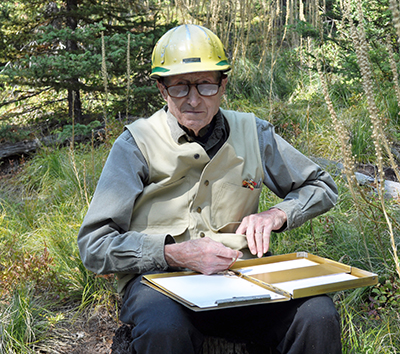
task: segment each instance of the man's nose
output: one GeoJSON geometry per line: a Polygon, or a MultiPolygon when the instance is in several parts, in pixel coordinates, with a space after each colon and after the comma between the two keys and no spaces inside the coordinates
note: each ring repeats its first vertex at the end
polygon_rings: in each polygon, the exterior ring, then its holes
{"type": "Polygon", "coordinates": [[[200,102],[201,98],[201,95],[199,94],[197,89],[195,85],[191,85],[190,87],[189,85],[189,92],[187,98],[188,102],[192,107],[196,107],[200,102]]]}

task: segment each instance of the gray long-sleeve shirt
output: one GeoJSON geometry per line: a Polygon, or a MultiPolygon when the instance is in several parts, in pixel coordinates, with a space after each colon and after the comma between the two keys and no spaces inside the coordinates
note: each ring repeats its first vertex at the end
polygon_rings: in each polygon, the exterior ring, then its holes
{"type": "MultiPolygon", "coordinates": [[[[118,273],[128,273],[139,274],[153,270],[165,270],[168,266],[164,257],[164,247],[166,243],[174,242],[166,229],[164,234],[149,235],[129,230],[135,201],[145,186],[149,171],[148,166],[132,135],[126,129],[115,142],[103,170],[90,206],[78,235],[78,243],[82,261],[87,268],[99,274],[118,273]]],[[[288,219],[285,230],[296,228],[306,221],[332,208],[337,200],[337,187],[328,174],[275,133],[272,124],[256,118],[257,133],[264,173],[264,184],[279,197],[284,200],[273,207],[284,210],[288,219]]],[[[173,138],[177,141],[185,137],[190,144],[190,139],[173,118],[168,117],[173,138]]],[[[215,149],[215,143],[210,150],[215,149]]]]}

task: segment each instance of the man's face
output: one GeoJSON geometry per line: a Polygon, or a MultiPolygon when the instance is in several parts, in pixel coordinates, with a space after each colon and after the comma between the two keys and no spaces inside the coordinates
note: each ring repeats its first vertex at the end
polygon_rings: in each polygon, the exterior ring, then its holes
{"type": "MultiPolygon", "coordinates": [[[[195,86],[190,86],[190,90],[187,96],[180,98],[175,98],[170,96],[162,83],[157,82],[157,86],[168,105],[168,109],[177,119],[179,123],[192,131],[197,135],[201,129],[209,124],[214,116],[218,111],[220,104],[221,98],[224,93],[227,82],[227,76],[222,81],[218,93],[212,97],[201,96],[198,92],[195,86]]],[[[169,86],[182,84],[219,83],[220,73],[211,71],[213,72],[203,72],[184,74],[171,76],[164,78],[164,85],[169,86]]]]}

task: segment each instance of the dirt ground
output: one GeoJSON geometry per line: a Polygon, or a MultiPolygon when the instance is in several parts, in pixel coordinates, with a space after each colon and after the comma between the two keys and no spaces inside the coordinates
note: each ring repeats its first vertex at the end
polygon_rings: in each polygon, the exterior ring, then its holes
{"type": "Polygon", "coordinates": [[[66,318],[50,330],[45,340],[41,341],[33,348],[35,353],[48,354],[110,354],[113,338],[116,331],[121,325],[117,320],[115,315],[110,313],[105,307],[100,307],[89,312],[78,314],[70,312],[66,309],[62,311],[66,318]]]}
{"type": "Polygon", "coordinates": [[[76,339],[74,343],[70,343],[72,349],[61,353],[82,354],[107,354],[111,353],[111,347],[113,338],[116,331],[120,324],[109,314],[105,311],[99,312],[101,313],[96,314],[90,318],[87,322],[82,324],[75,335],[76,339]]]}

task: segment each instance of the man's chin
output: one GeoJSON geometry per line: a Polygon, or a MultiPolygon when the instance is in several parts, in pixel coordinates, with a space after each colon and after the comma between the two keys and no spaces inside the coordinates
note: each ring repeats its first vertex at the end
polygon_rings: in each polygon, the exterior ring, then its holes
{"type": "Polygon", "coordinates": [[[200,131],[203,127],[205,127],[208,123],[201,124],[202,121],[201,121],[194,119],[185,119],[180,123],[188,129],[196,133],[200,131]]]}

